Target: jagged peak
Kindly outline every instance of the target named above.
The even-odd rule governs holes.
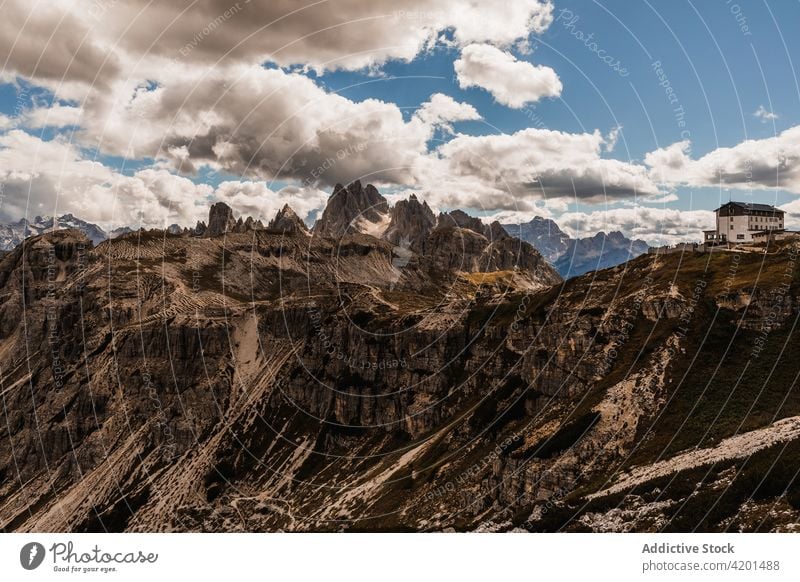
[[[274,218],[269,223],[267,228],[270,230],[279,231],[283,233],[295,233],[300,232],[306,234],[308,233],[308,228],[293,209],[286,203],[276,214]]]
[[[427,203],[420,203],[416,195],[412,194],[408,199],[398,201],[392,208],[390,212],[391,220],[383,238],[397,245],[406,245],[418,252],[423,248],[424,241],[436,224],[436,218]]]
[[[489,239],[493,241],[511,237],[506,230],[499,222],[500,221],[495,220],[488,226],[487,233]]]
[[[337,238],[348,232],[377,232],[383,224],[384,229],[389,209],[388,202],[371,183],[364,188],[359,180],[355,180],[346,187],[341,184],[337,183],[320,218],[314,226],[314,233],[324,237]]]

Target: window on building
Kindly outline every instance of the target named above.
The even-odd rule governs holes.
[[[737,240],[744,240],[745,236],[744,234],[737,234]]]

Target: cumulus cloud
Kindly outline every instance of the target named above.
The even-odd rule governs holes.
[[[215,200],[225,202],[234,209],[237,214],[251,216],[255,219],[260,219],[265,223],[274,217],[284,204],[289,204],[300,217],[305,219],[324,206],[330,194],[315,188],[303,188],[295,186],[287,186],[275,192],[262,182],[243,181],[241,182],[227,181],[222,183],[217,187],[212,196]]]
[[[76,146],[60,138],[46,141],[19,130],[12,130],[0,136],[0,184],[5,197],[0,210],[0,221],[15,221],[22,217],[71,213],[108,229],[124,225],[154,227],[163,227],[174,223],[189,226],[207,218],[209,205],[214,199],[226,202],[239,214],[269,220],[286,201],[303,217],[322,207],[328,195],[314,188],[287,187],[276,192],[259,182],[223,182],[216,189],[206,184],[199,184],[161,168],[149,168],[137,171],[131,176],[123,175],[99,162],[87,159]]]
[[[209,186],[197,185],[185,178],[157,169],[144,169],[131,176],[121,174],[99,162],[86,158],[76,146],[60,138],[47,141],[15,129],[0,136],[0,181],[6,196],[0,214],[4,220],[16,220],[23,216],[54,215],[70,212],[101,225],[140,224],[159,226],[173,222],[190,223],[207,211],[206,197],[213,191]]]
[[[433,126],[415,115],[406,122],[398,105],[374,99],[355,102],[337,94],[326,92],[305,75],[257,66],[237,66],[187,74],[166,84],[135,90],[132,98],[113,107],[90,107],[84,115],[83,139],[105,152],[137,158],[148,157],[169,159],[182,172],[193,172],[202,164],[237,175],[268,179],[296,179],[307,184],[331,185],[361,177],[375,181],[402,182],[415,157],[426,151]]]
[[[683,141],[649,153],[645,157],[645,162],[651,169],[650,173],[653,180],[664,184],[703,187],[723,186],[747,190],[757,190],[778,188],[800,194],[800,126],[795,126],[773,137],[755,140],[746,140],[732,147],[718,148],[697,159],[692,159],[690,155],[690,142]]]
[[[433,154],[421,158],[414,170],[417,181],[438,205],[449,207],[486,208],[519,211],[533,210],[537,200],[578,199],[589,202],[598,202],[629,197],[659,195],[659,189],[649,178],[645,166],[600,157],[605,140],[599,132],[575,134],[544,129],[528,128],[512,134],[478,136],[460,135],[439,147]]]
[[[488,44],[470,44],[463,49],[460,57],[454,64],[459,84],[461,88],[479,87],[491,93],[497,102],[512,108],[521,108],[544,97],[556,97],[561,94],[562,86],[560,79],[552,68],[518,60],[511,54]]]
[[[623,129],[621,125],[619,125],[610,130],[605,139],[604,151],[608,152],[612,152],[615,148],[620,135]]]
[[[41,3],[9,0],[3,6],[3,18],[0,24],[0,54],[7,55],[6,72],[49,81],[78,81],[90,84],[103,84],[122,71],[129,76],[142,61],[159,57],[177,60],[187,65],[254,64],[269,61],[285,66],[298,65],[318,70],[343,69],[354,70],[383,64],[390,60],[410,60],[439,41],[446,31],[458,46],[478,41],[504,47],[525,41],[530,33],[541,33],[552,23],[552,3],[548,0],[507,0],[500,11],[489,9],[480,3],[457,0],[342,0],[301,4],[293,0],[272,0],[268,2],[217,0],[180,0],[172,2],[152,2],[148,0],[117,0],[108,3],[95,0],[54,0],[44,9]]]
[[[482,119],[477,110],[470,104],[458,102],[451,97],[441,93],[437,93],[431,96],[430,100],[422,105],[416,114],[422,121],[429,124],[442,126],[451,131],[452,131],[451,122]]]
[[[82,109],[78,107],[59,104],[55,104],[49,107],[38,107],[25,112],[22,117],[22,122],[25,127],[32,129],[39,129],[47,127],[60,128],[70,126],[76,126],[80,123],[82,114]]]
[[[460,48],[475,44],[506,49],[526,43],[530,35],[541,33],[551,24],[553,7],[549,0],[508,0],[499,11],[478,3],[453,0],[379,0],[366,4],[359,0],[341,0],[303,5],[287,0],[262,3],[199,0],[155,3],[144,0],[118,0],[110,4],[89,0],[54,0],[45,12],[38,4],[11,0],[4,5],[4,19],[0,26],[0,52],[8,56],[1,79],[12,82],[19,75],[52,92],[59,106],[29,110],[0,129],[80,126],[74,137],[79,145],[50,143],[66,161],[63,172],[75,174],[72,189],[39,186],[36,191],[64,201],[68,195],[86,201],[86,214],[101,216],[84,193],[91,190],[95,196],[109,183],[139,203],[146,192],[165,192],[170,179],[160,175],[138,175],[127,181],[100,163],[98,168],[80,157],[80,148],[135,160],[154,159],[156,169],[189,175],[204,166],[243,177],[237,194],[242,202],[251,182],[279,180],[297,183],[304,193],[359,178],[381,184],[410,184],[437,127],[453,133],[452,122],[481,119],[474,107],[437,93],[407,120],[397,105],[373,98],[357,102],[324,90],[306,74],[308,70],[363,69],[394,60],[410,60],[439,43]],[[38,181],[57,179],[60,170],[36,168]],[[76,178],[81,168],[94,168],[105,176]],[[266,68],[263,63],[271,63],[294,69]],[[188,202],[177,189],[170,196]],[[191,204],[183,220],[196,213]],[[195,191],[201,199],[215,193]]]
[[[758,118],[762,123],[766,123],[776,120],[779,116],[773,112],[768,110],[761,104],[758,109],[753,113],[754,117]]]
[[[0,54],[4,55],[4,66],[0,74],[7,78],[11,75],[18,74],[29,78],[55,82],[76,81],[103,88],[109,80],[120,72],[119,61],[115,55],[104,50],[104,43],[96,41],[85,22],[77,14],[84,14],[91,2],[85,2],[82,9],[70,2],[56,1],[45,4],[23,0],[7,0],[2,7],[3,16],[0,20]]]
[[[654,208],[635,206],[630,207],[600,210],[589,212],[567,212],[558,217],[557,221],[560,227],[572,237],[579,238],[591,236],[600,231],[610,232],[620,231],[630,238],[642,239],[652,245],[674,244],[681,242],[699,242],[703,240],[702,230],[712,228],[715,223],[714,211],[702,210],[685,210]]]

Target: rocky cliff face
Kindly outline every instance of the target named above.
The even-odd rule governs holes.
[[[211,206],[208,225],[204,232],[205,236],[213,237],[220,236],[235,230],[237,223],[232,211],[231,207],[223,202],[218,202]]]
[[[288,204],[282,208],[270,222],[267,228],[272,231],[291,234],[300,233],[308,234],[309,230],[305,224]]]
[[[361,232],[380,237],[386,229],[389,219],[388,213],[389,209],[387,200],[370,184],[365,187],[357,180],[347,187],[337,184],[320,218],[314,226],[313,232],[316,236],[335,239],[347,234],[357,233]]]
[[[793,323],[798,316],[797,248],[785,247],[769,255],[643,256],[625,266],[562,283],[536,252],[511,237],[493,241],[467,227],[433,228],[429,240],[456,253],[413,254],[399,267],[393,243],[359,233],[335,239],[266,230],[210,238],[141,233],[92,246],[78,231],[65,231],[29,239],[0,262],[0,390],[0,528],[6,531],[213,531],[598,530],[789,530],[800,516],[800,492],[793,477],[800,458],[797,436],[800,399],[793,387],[800,360]],[[496,263],[462,268],[465,256]]]
[[[424,243],[437,222],[433,212],[425,201],[421,203],[413,193],[408,200],[398,201],[392,208],[390,214],[390,222],[383,238],[396,245],[412,249],[417,252],[423,252]]]

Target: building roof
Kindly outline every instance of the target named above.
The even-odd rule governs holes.
[[[726,207],[735,207],[752,211],[759,211],[784,214],[784,211],[771,205],[754,203],[750,203],[731,201],[731,202],[724,204],[715,210],[716,212]]]

